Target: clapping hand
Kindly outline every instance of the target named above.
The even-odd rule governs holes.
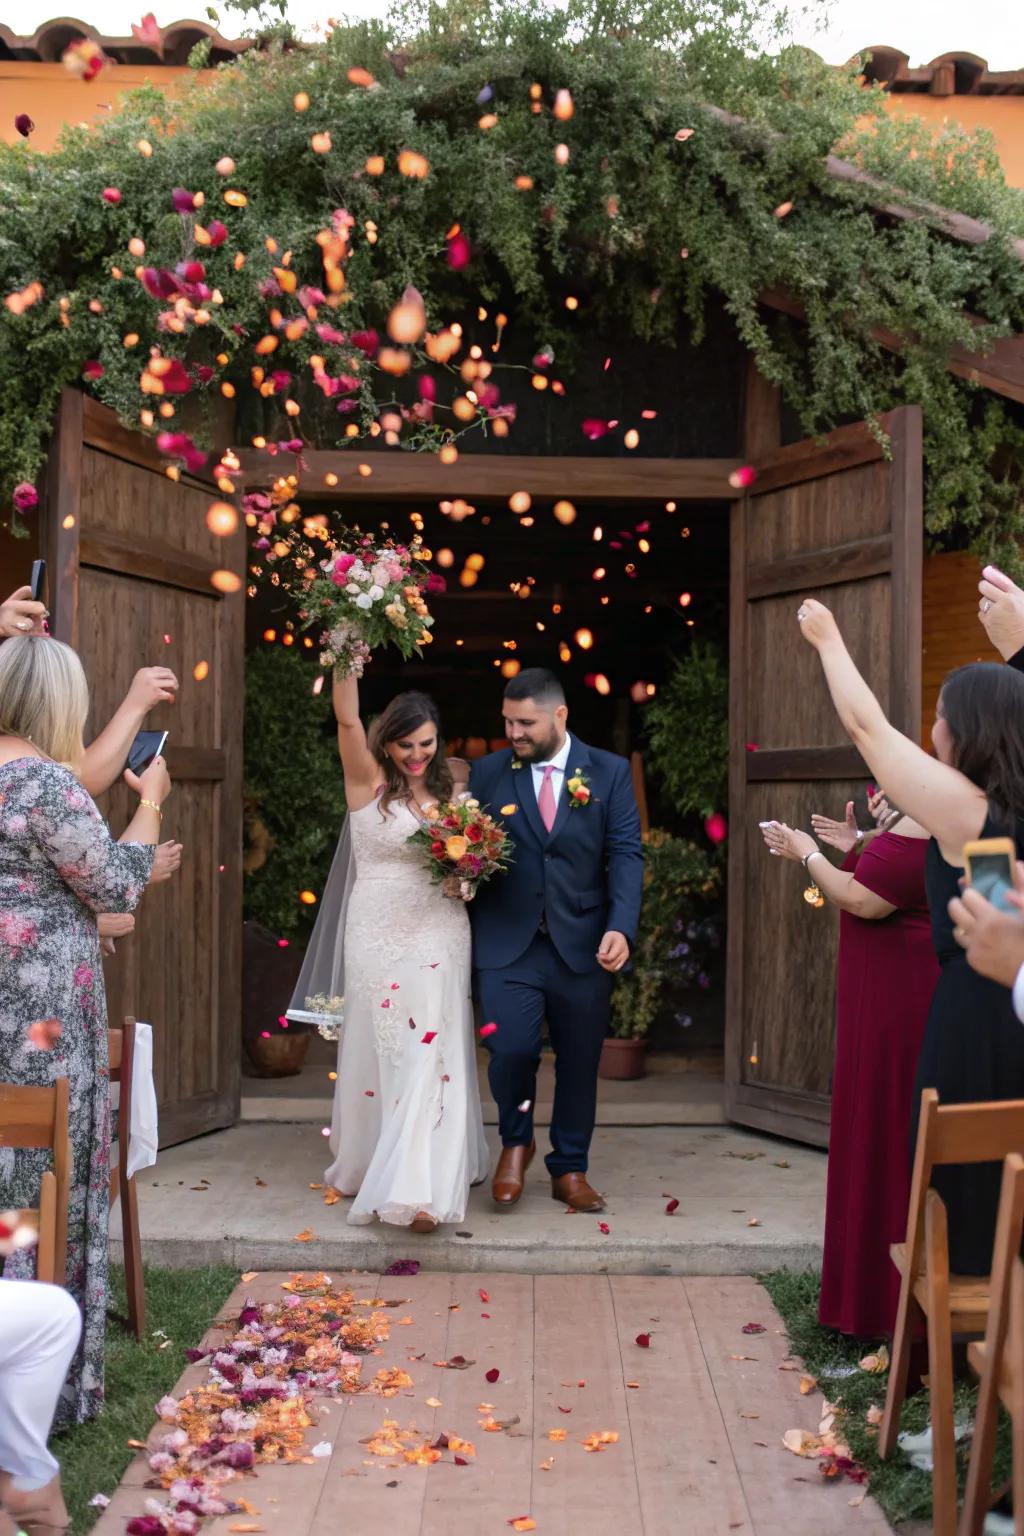
[[[1006,661],[1024,646],[1024,592],[996,567],[991,565],[984,568],[979,586],[980,601],[978,617],[991,643]]]
[[[857,827],[854,811],[854,801],[849,801],[846,806],[845,818],[842,822],[816,813],[811,816],[813,832],[820,841],[846,855],[862,840],[863,835]]]
[[[819,849],[814,837],[807,833],[789,827],[783,823],[772,821],[762,825],[761,830],[766,844],[771,854],[797,863]]]
[[[170,878],[181,867],[183,845],[172,840],[157,846],[154,857],[149,883],[151,885],[162,882]]]
[[[881,788],[872,787],[868,796],[868,809],[879,830],[883,831],[887,830],[901,818],[901,813],[896,809],[890,807],[884,792]]]

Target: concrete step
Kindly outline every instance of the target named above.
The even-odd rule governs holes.
[[[216,1262],[247,1269],[381,1269],[398,1258],[414,1258],[431,1271],[711,1275],[752,1274],[786,1265],[797,1269],[820,1263],[826,1159],[823,1152],[736,1129],[604,1127],[594,1135],[590,1178],[606,1195],[608,1210],[600,1217],[570,1214],[553,1199],[541,1160],[531,1168],[523,1198],[511,1212],[495,1209],[487,1185],[473,1191],[464,1224],[421,1237],[399,1228],[347,1225],[347,1201],[328,1207],[310,1185],[323,1180],[326,1140],[308,1125],[247,1123],[169,1149],[138,1179],[141,1229],[147,1262],[181,1268]],[[119,1206],[111,1215],[111,1256],[121,1259]],[[665,1213],[669,1197],[680,1200],[675,1214]],[[307,1229],[314,1233],[310,1242],[295,1241]],[[496,1137],[488,1133],[496,1157]]]
[[[723,1081],[717,1062],[708,1070],[686,1070],[685,1057],[650,1057],[647,1076],[631,1082],[604,1080],[599,1083],[598,1125],[603,1127],[678,1126],[713,1126],[726,1124]],[[329,1124],[333,1086],[328,1076],[333,1063],[322,1059],[307,1063],[298,1076],[276,1079],[242,1078],[241,1121],[245,1122]],[[554,1061],[546,1052],[537,1079],[535,1122],[541,1126],[550,1126],[554,1087]],[[485,1054],[481,1052],[478,1066],[484,1121],[489,1127],[497,1124],[496,1110],[487,1083]]]

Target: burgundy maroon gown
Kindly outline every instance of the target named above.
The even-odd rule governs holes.
[[[928,840],[887,833],[874,838],[861,855],[850,854],[843,865],[863,885],[897,909],[887,918],[872,921],[841,912],[837,986],[837,1026],[829,1153],[820,1322],[846,1334],[867,1337],[892,1333],[898,1299],[898,1275],[889,1258],[889,1245],[905,1236],[910,1174],[907,1151],[919,1053],[938,972],[924,881]]]

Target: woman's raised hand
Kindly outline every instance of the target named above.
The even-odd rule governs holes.
[[[901,818],[900,811],[889,806],[887,799],[883,790],[876,788],[869,793],[868,800],[868,809],[879,831],[885,831]]]
[[[1006,661],[1024,646],[1024,591],[995,566],[985,566],[978,589],[980,596],[978,617],[991,643]]]
[[[844,821],[840,821],[815,813],[811,818],[814,834],[822,842],[844,854],[850,852],[863,837],[856,824],[853,801],[849,801],[846,806]]]
[[[828,641],[841,638],[837,623],[830,610],[815,599],[805,598],[800,605],[797,616],[803,638],[816,649],[820,650]]]
[[[814,837],[797,829],[793,829],[780,822],[767,822],[761,828],[765,843],[772,854],[798,863],[810,854],[818,850],[818,845]]]

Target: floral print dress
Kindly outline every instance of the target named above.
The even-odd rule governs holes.
[[[49,760],[23,757],[0,764],[0,1081],[45,1086],[64,1075],[70,1082],[71,1189],[68,1228],[67,1286],[83,1310],[83,1337],[58,1404],[55,1428],[91,1418],[102,1408],[107,1293],[110,1133],[106,1004],[97,923],[97,913],[133,911],[151,874],[153,846],[115,842],[90,796],[68,770]],[[0,1147],[0,1209],[38,1206],[41,1175],[50,1162],[50,1153]],[[6,1260],[4,1278],[32,1278],[35,1263],[29,1249]]]

